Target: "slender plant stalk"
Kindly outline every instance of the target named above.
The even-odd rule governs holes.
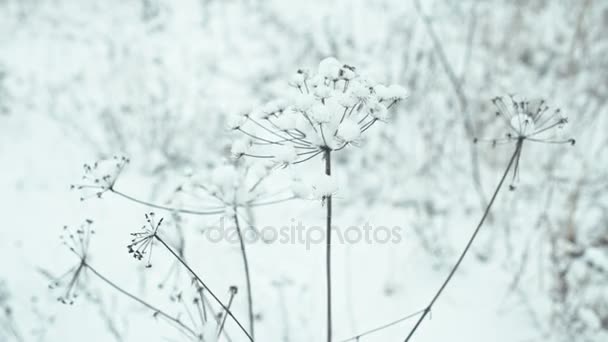
[[[203,281],[185,261],[161,238],[157,235],[154,235],[155,239],[159,241],[193,276],[209,293],[214,299],[225,311],[234,321],[244,333],[251,342],[255,342],[251,336],[236,317],[233,314],[227,306],[222,303],[222,302]]]
[[[326,222],[326,259],[327,299],[327,342],[332,342],[332,304],[331,281],[331,233],[332,211],[332,196],[330,195],[325,198],[327,211]],[[325,174],[329,176],[331,175],[331,150],[327,149],[325,152]]]
[[[221,336],[226,320],[227,315],[225,313],[222,318],[221,323],[218,330],[217,337]],[[231,291],[229,300],[227,306],[229,308],[231,307],[236,291]]]
[[[505,180],[515,161],[517,160],[523,145],[523,139],[518,139],[515,150],[505,170],[503,175],[496,188],[481,218],[481,219],[455,264],[452,268],[449,274],[436,293],[429,304],[424,310],[422,314],[404,341],[408,342],[418,328],[421,323],[430,311],[431,311],[432,307],[438,299],[454,275],[464,258],[485,221],[496,198]]]
[[[155,314],[159,315],[163,317],[169,321],[174,323],[180,328],[197,338],[198,336],[195,331],[194,331],[183,323],[178,319],[168,314],[125,290],[104,276],[100,273],[94,268],[87,263],[82,264],[89,270],[98,278],[119,292],[142,305],[151,310],[155,312]]]
[[[414,317],[424,312],[426,309],[422,309],[393,321],[376,327],[368,330],[346,339],[339,341],[342,342],[346,342],[354,340],[358,342],[361,337],[372,334],[390,327]]]
[[[4,325],[5,329],[9,330],[18,342],[23,342],[25,341],[15,326],[14,320],[7,313],[7,319]]]
[[[115,189],[112,186],[108,191],[116,195],[136,203],[153,208],[167,211],[171,212],[187,214],[194,215],[202,215],[200,216],[221,214],[225,212],[225,206],[219,207],[211,208],[207,210],[197,210],[173,207],[161,205],[139,199]],[[254,207],[265,206],[289,201],[295,199],[294,195],[289,197],[280,199],[263,201],[255,202],[257,201],[252,201],[246,204],[249,207]]]
[[[117,195],[129,200],[149,207],[168,211],[193,215],[209,215],[220,214],[224,212],[224,208],[213,208],[212,210],[204,211],[200,211],[187,209],[175,208],[156,204],[138,199],[129,195],[114,189],[115,188],[110,188],[109,191]]]
[[[233,207],[234,213],[234,219],[240,245],[241,253],[243,260],[243,264],[245,273],[247,292],[248,307],[249,319],[249,331],[252,337],[255,337],[254,330],[254,320],[253,303],[251,285],[251,279],[247,254],[243,236],[240,225],[237,213],[237,207],[235,206]]]

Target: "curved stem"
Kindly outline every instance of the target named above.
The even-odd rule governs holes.
[[[454,275],[464,258],[485,221],[496,198],[515,160],[518,159],[524,141],[520,138],[517,142],[515,150],[505,170],[503,175],[496,188],[477,226],[455,264],[437,292],[436,293],[429,304],[424,310],[422,314],[404,341],[408,342],[424,319],[431,310],[433,305],[438,299]]]
[[[239,321],[233,314],[226,305],[224,305],[221,301],[203,281],[185,261],[162,239],[158,235],[154,235],[155,238],[187,269],[192,275],[208,292],[214,299],[226,312],[234,321],[245,334],[248,337],[249,341],[254,342],[253,338],[251,336]]]
[[[325,197],[327,211],[326,220],[326,271],[327,289],[326,287],[327,295],[327,342],[331,342],[332,338],[332,304],[331,281],[331,233],[332,211],[332,195]],[[325,174],[329,176],[331,175],[331,150],[328,148],[325,152]]]
[[[247,255],[244,241],[238,217],[236,213],[236,206],[233,208],[235,213],[234,218],[236,230],[238,235],[245,274],[247,291],[248,308],[249,318],[249,331],[252,337],[255,337],[254,330],[254,320],[253,303],[251,285],[251,280]]]
[[[220,214],[224,212],[224,209],[222,208],[215,209],[215,208],[208,211],[201,211],[186,209],[177,208],[160,205],[138,199],[114,189],[113,187],[108,190],[115,194],[134,202],[150,207],[167,211],[187,214],[196,215],[209,215]]]
[[[142,305],[149,309],[153,311],[157,314],[174,323],[179,327],[191,334],[196,338],[199,336],[190,328],[176,318],[170,315],[150,304],[130,293],[125,290],[101,274],[94,268],[87,263],[82,264],[101,280],[119,292]]]
[[[422,309],[393,321],[371,329],[354,336],[351,337],[347,339],[342,340],[339,342],[346,342],[354,340],[357,341],[362,337],[385,329],[402,322],[414,317],[424,312],[425,310],[426,309]]]

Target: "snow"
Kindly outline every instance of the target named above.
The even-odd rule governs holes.
[[[250,148],[251,142],[249,139],[244,138],[239,140],[235,140],[232,144],[231,149],[231,153],[236,156],[239,156],[248,152]]]
[[[470,145],[475,136],[499,140],[514,122],[497,118],[490,99],[500,94],[514,94],[519,98],[544,98],[551,107],[544,115],[569,119],[542,137],[579,138],[576,146],[526,142],[516,166],[504,182],[517,181],[516,191],[499,191],[489,216],[462,265],[411,341],[604,341],[607,300],[606,183],[608,115],[605,58],[608,48],[605,20],[607,2],[433,2],[375,1],[141,1],[137,2],[25,1],[0,1],[0,203],[3,209],[0,239],[0,341],[21,341],[9,331],[8,311],[23,341],[189,341],[174,327],[88,273],[85,291],[69,307],[56,301],[66,287],[49,290],[47,272],[57,276],[79,261],[58,239],[64,225],[75,228],[90,217],[96,232],[89,247],[89,262],[112,281],[189,324],[196,291],[186,270],[156,244],[150,270],[129,256],[125,247],[151,211],[164,218],[161,235],[176,248],[222,300],[228,300],[230,286],[239,286],[232,311],[247,325],[246,287],[238,239],[212,240],[213,227],[222,227],[228,236],[235,215],[229,201],[276,204],[238,209],[241,226],[254,225],[263,235],[302,224],[311,238],[304,242],[268,243],[258,238],[247,244],[253,286],[257,341],[315,341],[325,339],[324,242],[314,242],[324,231],[326,207],[322,197],[332,194],[334,234],[333,245],[334,341],[340,341],[424,308],[442,283],[478,221],[513,152],[514,145]],[[309,151],[300,144],[286,144],[278,148],[243,134],[236,127],[264,139],[285,140],[304,134],[315,148],[340,148],[344,141],[357,142],[332,153],[332,177],[313,178],[325,169],[324,153],[297,165],[293,154]],[[340,243],[337,234],[367,223],[374,227],[401,227],[399,243]],[[415,322],[410,320],[362,337],[361,341],[402,341]],[[103,198],[68,186],[97,179],[105,183]],[[192,215],[160,209],[165,206],[197,211],[220,206],[218,215]],[[196,185],[237,190],[218,200]],[[216,324],[195,325],[207,342],[215,340]],[[312,114],[317,111],[327,143],[301,113]],[[245,341],[234,323],[227,319],[225,328],[232,342]],[[127,155],[131,161],[116,176],[113,155]],[[123,193],[158,206],[148,207],[106,190],[110,184]],[[95,175],[83,180],[83,164],[101,160]],[[367,115],[382,120],[361,134],[362,126],[356,124]],[[545,127],[542,120],[521,128],[526,134]],[[250,122],[243,112],[281,136],[277,136]],[[345,108],[353,112],[340,125]],[[175,301],[177,293],[183,293],[184,302]],[[273,158],[249,158],[245,153]]]
[[[336,58],[332,57],[328,57],[319,62],[318,74],[326,78],[331,80],[338,79],[342,65]]]
[[[296,160],[298,157],[296,149],[292,146],[288,145],[283,145],[285,146],[277,146],[274,150],[274,157],[276,161],[282,164],[289,164]]]
[[[343,121],[340,125],[338,129],[338,136],[342,138],[346,142],[351,142],[355,141],[360,138],[361,132],[359,126],[357,123],[349,119]]]
[[[332,176],[323,175],[316,178],[311,185],[314,193],[314,196],[319,199],[333,195],[338,191],[338,186],[336,178]]]

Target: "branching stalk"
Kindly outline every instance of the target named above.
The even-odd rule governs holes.
[[[234,321],[244,333],[251,342],[255,342],[252,337],[243,326],[240,322],[233,314],[227,306],[222,303],[222,302],[212,291],[206,284],[196,273],[176,252],[161,238],[157,235],[154,235],[155,239],[159,241],[192,275],[208,292],[214,299],[225,311]]]
[[[155,316],[161,316],[166,319],[170,322],[174,323],[178,328],[182,329],[189,334],[191,334],[194,338],[198,338],[198,336],[194,330],[187,326],[178,319],[168,314],[125,290],[104,276],[100,273],[94,268],[87,263],[82,264],[89,270],[98,278],[119,292],[140,304],[153,311]]]

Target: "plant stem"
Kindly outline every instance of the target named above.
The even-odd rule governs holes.
[[[253,338],[251,336],[239,321],[232,313],[227,306],[222,303],[221,301],[194,271],[166,242],[157,235],[153,236],[187,269],[192,275],[209,293],[214,299],[225,311],[234,321],[245,334],[249,340],[249,341],[254,342]]]
[[[247,293],[248,306],[249,320],[249,331],[252,337],[255,337],[254,330],[254,320],[253,303],[251,285],[251,279],[250,275],[248,259],[245,246],[243,235],[241,230],[237,213],[237,207],[235,206],[233,207],[234,213],[234,219],[240,245],[241,253],[243,260],[246,281]]]
[[[221,323],[218,330],[217,337],[221,336],[226,320],[227,314],[224,314],[222,318]],[[229,300],[227,306],[227,308],[230,308],[232,304],[236,291],[231,291]]]
[[[332,211],[332,196],[330,195],[325,198],[327,211],[326,222],[326,259],[327,299],[327,342],[332,342],[332,304],[331,281],[331,233]],[[327,149],[325,152],[325,174],[329,176],[331,175],[331,150]]]
[[[174,323],[180,328],[191,334],[196,338],[199,336],[190,328],[183,323],[178,319],[170,315],[148,303],[125,290],[104,276],[91,266],[87,263],[84,263],[84,266],[91,271],[94,275],[107,284],[119,292],[142,305],[151,310],[155,312],[155,315],[159,315],[163,317],[169,321]]]
[[[354,340],[357,341],[362,337],[385,329],[407,320],[416,316],[424,312],[426,310],[424,309],[412,313],[393,321],[371,329],[364,332],[358,334],[347,339],[341,340],[341,342],[346,342]]]
[[[431,310],[433,305],[438,299],[454,275],[464,258],[485,221],[496,198],[515,160],[518,159],[523,143],[523,139],[518,139],[515,150],[505,170],[503,175],[496,188],[481,218],[481,219],[473,233],[469,239],[465,247],[454,266],[452,268],[449,274],[424,311],[404,341],[408,342],[424,319]]]
[[[109,191],[117,195],[136,203],[153,208],[159,209],[167,211],[187,214],[194,215],[211,215],[220,214],[224,212],[224,208],[213,208],[206,211],[202,211],[186,209],[177,208],[160,205],[142,200],[129,195],[114,189],[115,188],[110,188]]]

